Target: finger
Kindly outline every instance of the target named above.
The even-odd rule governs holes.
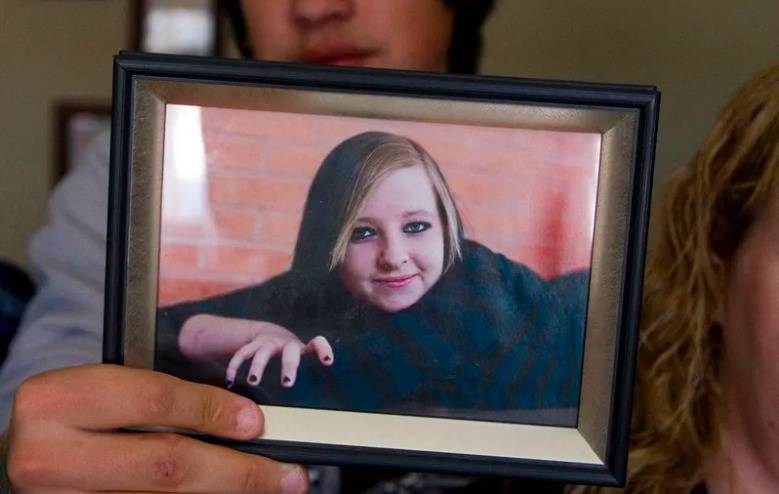
[[[280,349],[280,344],[276,341],[266,341],[256,352],[252,361],[247,381],[250,385],[257,386],[261,381],[266,367],[271,357],[279,353]]]
[[[300,466],[285,465],[263,457],[239,452],[226,447],[205,443],[189,437],[167,433],[112,433],[91,435],[77,439],[83,447],[73,448],[64,456],[51,451],[41,453],[49,459],[38,463],[38,479],[45,478],[47,487],[74,489],[81,491],[108,491],[210,493],[250,493],[304,492],[307,482],[306,474]]]
[[[261,338],[258,338],[243,346],[238,349],[230,360],[226,369],[225,377],[227,387],[230,388],[234,385],[237,373],[243,363],[254,355],[257,351],[264,344],[266,340]]]
[[[329,366],[333,364],[334,360],[334,356],[332,348],[327,339],[322,336],[317,336],[310,340],[306,347],[306,352],[313,351],[317,354],[318,358],[322,365]]]
[[[287,342],[282,349],[281,364],[281,385],[288,388],[293,386],[295,382],[298,368],[300,363],[300,357],[303,346],[297,342]]]
[[[158,372],[111,365],[90,365],[48,372],[26,381],[16,392],[14,407],[15,419],[32,423],[39,421],[55,422],[70,427],[87,430],[108,430],[123,427],[161,426],[187,429],[229,438],[244,439],[257,437],[263,429],[263,417],[259,408],[253,401],[216,387],[189,382]]]

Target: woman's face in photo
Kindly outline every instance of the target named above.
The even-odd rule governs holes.
[[[444,261],[444,231],[437,204],[437,197],[426,171],[421,165],[397,169],[384,177],[369,193],[359,214],[346,250],[344,259],[339,268],[339,274],[346,288],[357,298],[389,313],[407,308],[419,300],[441,277]]]

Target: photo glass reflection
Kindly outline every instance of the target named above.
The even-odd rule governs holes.
[[[173,105],[166,106],[159,269],[156,368],[188,378],[228,387],[263,404],[568,426],[576,426],[601,142],[601,134]]]

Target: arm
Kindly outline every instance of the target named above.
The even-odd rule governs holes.
[[[8,424],[14,392],[23,381],[33,375],[50,369],[100,361],[102,349],[103,290],[108,172],[106,162],[108,151],[107,135],[91,148],[88,159],[67,176],[56,188],[50,200],[48,223],[34,236],[29,249],[30,263],[37,286],[37,292],[29,304],[0,374],[0,430]]]
[[[333,362],[333,352],[327,340],[314,332],[321,324],[304,297],[299,294],[300,281],[290,272],[285,272],[258,284],[213,297],[160,308],[157,314],[155,369],[200,382],[221,385],[226,381],[230,387],[235,381],[238,368],[247,360],[252,360],[251,371],[240,375],[241,382],[246,381],[253,387],[258,384],[268,360],[279,356],[283,365],[279,376],[287,387],[294,384],[300,357],[307,353],[316,353],[322,366]],[[307,338],[305,345],[300,338]],[[258,378],[249,380],[252,375]]]
[[[547,281],[525,266],[499,256],[504,278],[511,280],[511,290],[516,304],[513,311],[517,316],[513,333],[502,338],[503,342],[495,356],[494,378],[497,388],[503,390],[504,397],[500,400],[508,406],[528,410],[575,410],[579,397],[584,327],[584,320],[586,316],[588,271],[572,272]]]
[[[333,364],[333,351],[326,339],[321,336],[314,337],[306,345],[293,333],[281,326],[270,322],[224,317],[207,314],[198,314],[187,319],[181,329],[178,339],[179,350],[187,358],[194,361],[207,361],[215,359],[231,358],[224,375],[229,388],[234,384],[239,367],[246,361],[251,359],[251,365],[247,377],[249,385],[256,386],[261,382],[264,371],[271,357],[281,356],[281,378],[283,387],[290,387],[294,385],[301,355],[315,351],[321,364],[327,366]]]
[[[276,324],[245,319],[222,317],[209,314],[198,314],[187,319],[183,325],[179,334],[178,341],[179,348],[184,356],[193,361],[227,358],[232,357],[238,349],[249,343],[262,334],[274,334],[291,339],[298,339],[290,332]]]

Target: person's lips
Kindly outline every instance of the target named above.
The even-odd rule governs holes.
[[[302,56],[302,61],[306,63],[330,65],[351,66],[362,66],[366,65],[367,59],[374,53],[371,50],[347,44],[337,43],[326,45],[321,45],[304,52]]]
[[[406,286],[411,283],[414,278],[418,276],[417,274],[408,275],[389,277],[375,278],[374,281],[382,286],[390,288],[401,288]]]

